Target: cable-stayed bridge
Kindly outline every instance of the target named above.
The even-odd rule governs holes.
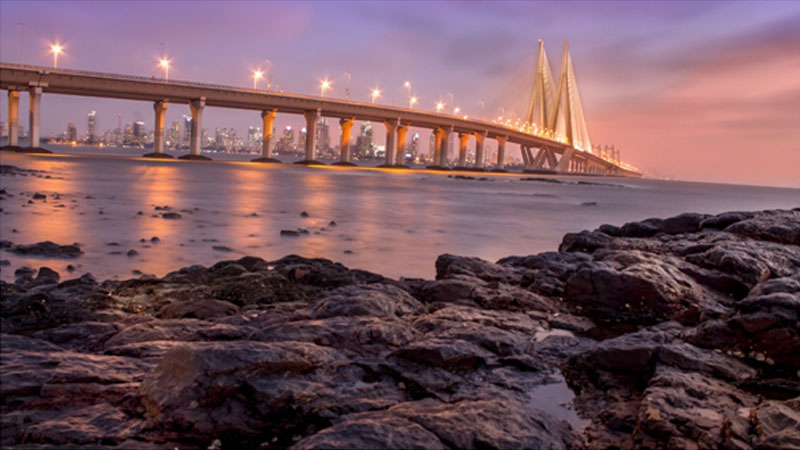
[[[209,159],[200,153],[203,112],[207,106],[259,111],[263,122],[262,156],[254,161],[272,162],[273,124],[278,113],[304,115],[306,122],[305,158],[299,164],[321,164],[316,158],[316,128],[321,116],[338,118],[341,128],[341,152],[338,164],[352,165],[349,145],[352,127],[356,119],[384,123],[386,128],[385,167],[403,166],[407,132],[411,126],[433,130],[435,142],[432,168],[445,169],[452,167],[476,170],[505,170],[507,143],[514,143],[520,146],[526,172],[640,176],[639,172],[608,155],[593,153],[569,53],[565,43],[561,73],[557,88],[543,46],[540,40],[537,70],[531,94],[526,122],[521,126],[422,110],[323,97],[203,83],[5,63],[0,62],[0,88],[8,91],[9,121],[9,147],[18,147],[19,100],[21,91],[29,94],[29,148],[39,148],[40,142],[41,96],[45,93],[145,101],[153,102],[154,108],[154,152],[144,156],[170,158],[164,151],[165,112],[169,104],[189,105],[191,116],[190,154],[184,159]],[[496,161],[486,162],[485,145],[488,138],[497,142]],[[467,149],[471,139],[475,139],[475,161],[467,168]],[[450,137],[457,134],[458,156],[450,161]]]

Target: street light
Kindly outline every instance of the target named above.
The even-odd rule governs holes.
[[[267,62],[267,70],[266,68],[267,74],[267,90],[270,90],[272,86],[272,61],[268,58],[264,60]]]
[[[257,69],[253,71],[253,89],[257,89],[257,81],[262,78],[264,74],[263,73],[260,69]]]
[[[453,113],[454,115],[458,115],[459,111],[460,113],[460,109],[459,107],[455,107]]]
[[[439,101],[436,105],[436,110],[439,114],[442,111],[445,105],[443,102]]]
[[[371,92],[372,102],[374,104],[377,98],[381,96],[381,91],[379,88],[375,87],[376,88],[373,88]]]
[[[164,71],[164,79],[168,82],[169,76],[170,60],[165,57],[162,57],[159,61],[160,68],[161,67]]]
[[[57,68],[58,64],[58,58],[59,54],[63,52],[64,47],[60,44],[59,43],[55,43],[50,46],[50,49],[53,54],[53,68]]]
[[[331,81],[327,79],[325,79],[320,82],[321,96],[323,97],[325,96],[325,92],[331,87]]]
[[[415,96],[411,96],[409,100],[409,109],[413,108],[413,105],[417,103],[418,101],[417,97]]]
[[[347,79],[346,98],[348,100],[350,100],[351,88],[351,84],[352,78],[350,73],[346,72],[345,71],[344,75]]]

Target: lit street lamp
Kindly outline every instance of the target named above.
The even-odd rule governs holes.
[[[380,89],[376,87],[377,88],[373,88],[371,92],[372,102],[374,104],[377,98],[381,96],[381,91]]]
[[[418,100],[416,96],[412,96],[409,100],[409,109],[413,108],[414,104],[415,104],[419,101]]]
[[[164,71],[164,79],[168,82],[169,76],[170,60],[165,57],[162,57],[159,61],[160,68],[161,67]]]
[[[323,97],[325,96],[325,92],[331,87],[331,83],[329,79],[325,79],[320,82],[321,96]]]
[[[460,108],[459,107],[455,107],[454,110],[453,114],[457,116],[460,111]]]
[[[257,89],[257,81],[262,78],[264,74],[263,73],[260,69],[257,69],[253,71],[253,89]]]
[[[436,109],[437,113],[441,113],[441,112],[444,108],[445,104],[443,102],[439,101],[436,105]]]
[[[58,64],[58,58],[59,54],[63,52],[64,47],[60,44],[59,43],[55,43],[50,46],[50,49],[53,54],[53,68],[57,68]]]

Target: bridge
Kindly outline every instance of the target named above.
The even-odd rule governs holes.
[[[302,114],[306,121],[305,159],[297,164],[323,164],[316,160],[316,126],[322,116],[338,118],[341,128],[341,149],[339,165],[352,165],[349,145],[351,130],[356,120],[383,122],[386,128],[385,167],[400,167],[404,161],[405,138],[409,127],[430,128],[436,137],[432,168],[447,169],[452,164],[448,159],[450,136],[457,132],[459,149],[455,167],[476,170],[486,169],[485,144],[487,139],[496,139],[498,151],[494,171],[505,171],[505,144],[514,143],[520,146],[525,172],[539,173],[641,176],[635,169],[620,162],[617,157],[593,153],[566,42],[564,48],[561,75],[556,89],[543,44],[540,40],[538,62],[526,123],[521,126],[421,110],[347,100],[220,85],[14,64],[0,62],[0,89],[8,90],[9,122],[9,147],[18,147],[19,94],[25,90],[29,96],[29,149],[37,149],[40,144],[41,95],[48,93],[154,102],[154,152],[143,156],[157,158],[172,158],[164,152],[165,112],[169,104],[189,105],[191,116],[190,153],[183,159],[210,159],[200,154],[203,111],[207,106],[259,111],[263,122],[262,155],[253,161],[272,162],[273,123],[278,113]],[[476,139],[475,163],[467,168],[467,147],[471,139]]]

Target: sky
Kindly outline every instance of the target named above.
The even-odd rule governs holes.
[[[562,42],[568,41],[592,142],[617,146],[624,160],[653,175],[687,180],[800,187],[800,1],[764,2],[600,2],[458,2],[265,2],[225,2],[21,1],[0,1],[0,61],[20,63],[20,43],[25,64],[52,65],[48,44],[58,40],[67,50],[59,59],[59,67],[146,76],[162,76],[157,64],[163,44],[172,63],[170,78],[184,80],[252,87],[252,69],[266,69],[270,59],[272,82],[287,92],[319,94],[319,80],[328,77],[333,85],[327,96],[345,98],[346,72],[351,74],[352,99],[369,101],[372,87],[383,89],[379,103],[407,105],[406,80],[410,81],[420,109],[433,109],[437,101],[451,102],[472,117],[525,113],[533,82],[538,38],[544,40],[553,72],[560,72]],[[140,119],[153,126],[153,105],[141,102],[49,95],[43,96],[42,134],[61,133],[72,120],[84,134],[87,112],[96,109],[100,129],[116,129],[118,112],[126,123]],[[242,136],[248,127],[261,125],[258,113],[207,107],[204,117],[204,127],[235,127]],[[281,114],[275,124],[279,128],[304,125],[301,117]],[[167,123],[189,114],[187,105],[169,105]],[[7,97],[0,98],[0,120],[7,121]],[[332,126],[332,140],[338,141],[338,126]],[[378,129],[375,140],[383,142],[383,133]],[[415,130],[427,141],[427,130]],[[27,111],[25,94],[20,106]]]

